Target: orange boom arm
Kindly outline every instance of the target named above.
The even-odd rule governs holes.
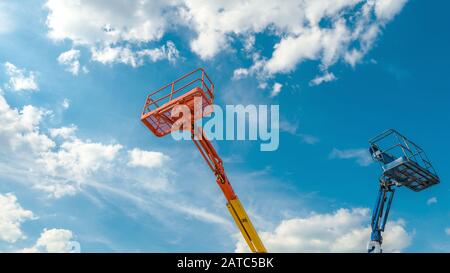
[[[214,173],[216,177],[216,181],[227,200],[227,207],[250,248],[254,252],[267,252],[259,236],[246,212],[234,191],[227,177],[223,166],[223,162],[210,142],[203,133],[195,139],[195,133],[192,134],[192,139],[208,165]]]

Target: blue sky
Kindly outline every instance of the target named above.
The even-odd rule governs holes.
[[[204,67],[216,85],[216,104],[280,104],[281,133],[279,150],[261,153],[258,141],[218,141],[214,143],[223,159],[231,182],[270,251],[364,251],[368,236],[369,215],[376,196],[380,167],[367,161],[367,140],[388,128],[396,128],[424,148],[441,178],[442,184],[418,193],[402,188],[397,191],[385,236],[387,251],[422,252],[446,252],[450,250],[449,172],[446,167],[450,122],[449,63],[448,4],[443,2],[377,0],[373,2],[347,0],[341,4],[325,1],[289,1],[262,6],[251,0],[245,6],[238,1],[222,4],[212,1],[208,5],[187,1],[141,3],[137,1],[69,1],[0,1],[0,122],[0,204],[1,251],[63,251],[69,241],[78,241],[85,252],[229,252],[246,250],[225,207],[225,201],[206,165],[191,142],[155,137],[139,121],[144,98],[149,92],[197,67]],[[281,84],[281,92],[271,96],[275,83]],[[317,80],[326,74],[328,81]]]

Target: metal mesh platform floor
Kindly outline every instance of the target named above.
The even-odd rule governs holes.
[[[405,157],[401,157],[391,163],[384,166],[384,175],[390,178],[404,186],[408,187],[412,190],[417,192],[439,183],[439,178],[427,170],[423,168],[413,161],[409,160]]]

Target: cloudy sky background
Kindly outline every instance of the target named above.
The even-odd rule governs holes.
[[[386,251],[450,251],[449,171],[446,164],[450,134],[449,52],[447,4],[442,1],[291,0],[282,2],[240,1],[126,1],[122,0],[18,1],[0,1],[0,251],[60,252],[70,250],[73,241],[79,242],[84,252],[248,251],[225,207],[225,201],[197,150],[189,141],[175,142],[169,137],[156,139],[140,122],[139,115],[147,93],[197,67],[204,67],[216,85],[217,104],[280,104],[281,125],[280,148],[274,152],[259,152],[260,143],[253,141],[219,141],[214,144],[222,156],[231,182],[250,215],[269,251],[364,252],[370,232],[369,217],[376,195],[379,169],[366,152],[368,139],[391,127],[403,132],[426,150],[444,182],[419,194],[401,188],[395,198],[383,245]]]

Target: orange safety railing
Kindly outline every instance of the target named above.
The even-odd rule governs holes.
[[[201,67],[162,87],[148,95],[142,112],[142,116],[146,115],[146,114],[175,99],[184,93],[183,91],[188,90],[188,91],[196,87],[200,87],[204,91],[209,104],[212,104],[214,97],[214,85],[207,74]]]

